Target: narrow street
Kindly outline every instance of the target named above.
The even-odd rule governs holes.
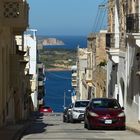
[[[137,134],[127,130],[123,131],[113,130],[88,130],[84,128],[84,126],[83,122],[81,123],[73,123],[75,124],[69,123],[63,123],[62,118],[62,114],[60,113],[54,113],[52,114],[48,114],[40,115],[37,119],[26,131],[21,139],[22,140],[133,140],[138,140],[140,139],[140,135]]]

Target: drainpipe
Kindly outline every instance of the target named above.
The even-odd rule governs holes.
[[[139,95],[139,108],[138,106],[139,109],[138,120],[140,123],[140,92]],[[138,5],[140,5],[140,1],[138,1]],[[140,23],[139,25],[139,31],[140,29]],[[139,14],[140,12],[140,7],[139,9]],[[139,24],[140,22],[140,17],[139,19]]]
[[[139,114],[138,118],[139,123],[140,121],[140,94],[139,96],[139,113],[138,116]]]

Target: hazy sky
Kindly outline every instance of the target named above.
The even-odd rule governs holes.
[[[29,6],[30,6],[29,21],[30,28],[35,28],[38,30],[37,34],[42,35],[85,35],[90,34],[88,33],[92,31],[93,26],[95,23],[98,11],[98,5],[106,2],[108,0],[28,0]]]

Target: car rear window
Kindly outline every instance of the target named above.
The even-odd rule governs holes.
[[[51,108],[47,106],[45,106],[41,108],[45,109],[49,109]]]
[[[105,99],[103,100],[93,100],[91,105],[92,105],[93,108],[120,108],[120,106],[117,100]]]
[[[89,101],[78,101],[75,103],[75,107],[86,107],[88,105]]]

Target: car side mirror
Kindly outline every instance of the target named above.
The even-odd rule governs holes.
[[[87,106],[86,109],[89,109],[89,106]]]
[[[124,109],[124,107],[120,107],[122,108],[123,111]]]

